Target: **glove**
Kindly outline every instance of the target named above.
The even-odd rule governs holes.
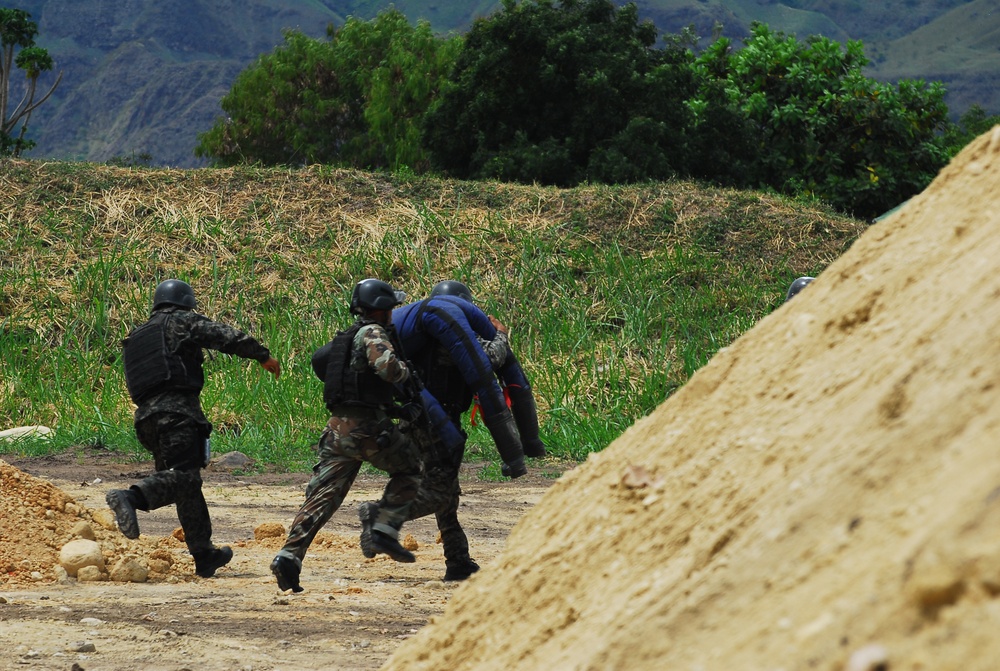
[[[527,470],[522,456],[509,463],[504,463],[501,468],[501,472],[503,476],[515,479],[527,474]]]
[[[423,404],[415,401],[404,404],[400,409],[399,414],[399,419],[410,423],[414,423],[421,418],[424,412]]]

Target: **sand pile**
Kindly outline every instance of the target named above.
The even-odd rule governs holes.
[[[33,477],[0,459],[0,585],[27,583],[47,583],[75,579],[60,566],[60,553],[69,543],[82,540],[95,542],[103,559],[101,569],[89,576],[81,575],[80,580],[155,581],[189,579],[194,567],[182,542],[173,537],[157,538],[143,536],[135,540],[128,540],[117,531],[112,513],[109,509],[89,510],[49,482]]]
[[[636,424],[605,450],[562,478],[514,529],[502,556],[457,591],[444,615],[398,649],[384,669],[740,669],[995,669],[1000,659],[1000,293],[1000,131],[998,126],[959,155],[921,196],[870,230],[808,288],[718,355],[654,413]]]

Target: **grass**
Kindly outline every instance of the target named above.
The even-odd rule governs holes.
[[[315,441],[327,417],[309,361],[312,352],[351,321],[346,305],[352,285],[362,277],[377,276],[421,299],[439,279],[456,278],[469,284],[485,309],[512,326],[512,343],[536,391],[544,438],[554,459],[579,460],[603,448],[642,415],[648,414],[712,357],[780,304],[789,283],[799,275],[817,275],[849,246],[865,225],[813,204],[683,182],[559,189],[374,174],[323,167],[178,170],[10,160],[0,163],[0,358],[0,428],[40,424],[56,429],[51,439],[23,441],[1,449],[31,455],[91,444],[138,458],[145,457],[133,434],[120,361],[120,341],[148,315],[152,289],[160,280],[176,276],[193,284],[202,313],[250,332],[267,345],[285,368],[278,382],[254,363],[217,354],[207,359],[203,405],[214,426],[213,451],[241,450],[269,470],[305,470],[311,465]],[[470,425],[470,459],[485,460],[484,478],[500,470],[487,431]]]

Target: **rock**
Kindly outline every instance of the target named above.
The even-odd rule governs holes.
[[[59,563],[67,572],[71,576],[77,576],[80,569],[88,566],[97,568],[99,572],[104,570],[104,559],[99,544],[92,540],[84,539],[78,539],[66,543],[60,551]]]
[[[97,626],[104,624],[104,621],[98,618],[90,617],[82,618],[79,623],[84,626],[92,627]]]
[[[78,641],[69,645],[66,649],[67,652],[85,653],[96,651],[96,646],[91,642]]]
[[[79,582],[96,582],[106,580],[107,576],[98,566],[88,565],[80,568],[76,573],[76,577]]]
[[[147,562],[149,572],[152,573],[166,574],[170,572],[171,563],[162,559],[150,558]]]
[[[233,451],[224,454],[217,458],[212,460],[206,470],[212,470],[230,472],[238,470],[245,470],[253,465],[253,460],[243,453],[237,451]]]
[[[105,529],[111,531],[117,531],[117,528],[114,513],[109,509],[105,508],[91,511],[91,519]]]
[[[417,540],[411,534],[407,534],[404,538],[401,543],[404,548],[412,552],[419,548],[419,544]]]
[[[115,582],[128,582],[141,583],[146,581],[148,576],[148,569],[137,562],[135,559],[126,557],[117,562],[110,572],[110,579]]]
[[[853,652],[848,661],[844,671],[885,671],[888,667],[888,651],[884,646],[877,644],[871,644],[858,649]]]
[[[286,534],[285,527],[279,523],[271,522],[261,524],[254,529],[254,536],[255,540],[261,540],[267,538],[283,538]]]
[[[95,532],[89,523],[85,521],[79,521],[73,528],[71,532],[73,535],[83,539],[92,541],[96,540]]]
[[[42,438],[49,438],[53,432],[49,427],[38,425],[34,426],[29,426],[17,427],[0,431],[0,441],[13,442],[23,439]]]

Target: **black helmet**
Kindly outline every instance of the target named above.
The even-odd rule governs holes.
[[[437,283],[432,289],[430,297],[441,296],[455,296],[466,300],[471,303],[475,303],[470,290],[465,284],[456,280],[445,280]]]
[[[193,290],[190,285],[183,281],[175,279],[168,279],[158,284],[155,290],[153,300],[153,311],[169,305],[173,305],[193,310],[197,307],[195,296]]]
[[[369,278],[358,282],[354,288],[351,299],[350,310],[352,314],[359,315],[372,310],[390,310],[397,305],[401,304],[405,299],[405,292],[397,291],[386,282],[373,278]]]
[[[816,278],[805,276],[793,281],[788,290],[785,301],[786,302],[799,293],[804,288]]]

